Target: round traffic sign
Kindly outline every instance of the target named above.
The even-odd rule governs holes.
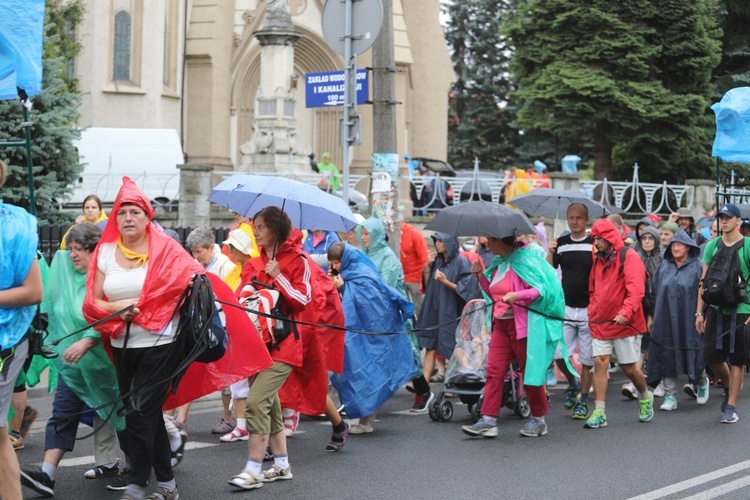
[[[352,0],[352,54],[357,55],[367,51],[378,37],[383,21],[383,9],[381,0]],[[344,55],[345,44],[344,37],[346,33],[346,2],[342,0],[326,0],[322,13],[322,29],[325,40],[331,49],[340,55]]]

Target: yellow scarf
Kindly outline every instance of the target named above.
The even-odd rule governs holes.
[[[130,260],[136,260],[135,267],[143,267],[146,263],[149,256],[149,253],[141,254],[137,253],[125,247],[122,241],[121,235],[119,236],[117,242],[118,247],[126,258]]]

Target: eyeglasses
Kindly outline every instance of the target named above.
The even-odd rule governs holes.
[[[654,237],[650,235],[646,235],[641,237],[641,241],[655,241],[655,239]]]
[[[74,253],[78,254],[86,252],[86,249],[80,246],[69,246],[67,249],[70,254]]]

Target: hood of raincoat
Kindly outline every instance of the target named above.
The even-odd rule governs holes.
[[[648,227],[655,228],[653,221],[648,217],[642,217],[637,223],[635,227],[635,232],[638,239],[640,239],[641,234],[644,229]],[[645,224],[645,227],[639,227],[643,224]]]
[[[459,243],[457,238],[446,233],[436,232],[432,235],[433,243],[437,239],[442,240],[445,245],[448,257],[448,261],[453,260],[459,253],[460,248]],[[441,255],[438,255],[437,259],[441,259]]]
[[[613,247],[613,251],[617,253],[625,245],[615,225],[607,219],[600,219],[593,224],[591,231],[591,235],[592,239],[597,236],[610,243]]]
[[[385,229],[380,217],[374,216],[365,220],[360,226],[366,229],[370,236],[370,246],[364,251],[368,256],[373,253],[376,253],[384,249],[389,247],[385,237]]]
[[[674,234],[674,235],[667,246],[664,255],[664,259],[674,263],[674,258],[671,251],[672,244],[676,242],[688,246],[688,261],[689,261],[700,256],[700,248],[686,232],[680,227]]]
[[[370,246],[364,251],[369,258],[376,266],[381,276],[387,284],[395,288],[405,294],[404,275],[402,266],[400,260],[387,243],[386,238],[385,228],[380,218],[376,217],[371,217],[363,222],[361,226],[368,231],[370,238]]]
[[[653,254],[658,254],[660,251],[660,237],[659,230],[652,226],[647,226],[642,228],[639,234],[636,246],[636,250],[641,254],[646,255],[645,251],[642,246],[640,239],[644,234],[649,234],[654,237],[655,241],[654,248],[651,252]]]

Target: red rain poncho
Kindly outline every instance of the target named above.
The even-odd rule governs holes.
[[[344,341],[345,331],[305,325],[298,325],[303,347],[303,366],[294,368],[279,392],[282,407],[292,409],[308,415],[317,415],[324,412],[328,383],[328,370],[338,373],[343,372]],[[308,262],[311,272],[311,303],[302,311],[295,315],[297,320],[309,323],[337,325],[343,327],[345,323],[340,297],[331,280],[313,260],[308,257]],[[301,252],[301,233],[295,229],[289,241],[295,249]]]
[[[252,323],[244,312],[229,306],[222,306],[227,318],[226,327],[229,338],[227,352],[221,360],[211,364],[193,363],[182,378],[177,393],[168,397],[163,409],[173,408],[222,389],[235,382],[248,377],[270,366],[272,362],[268,353]],[[149,235],[149,253],[147,274],[137,306],[140,311],[132,321],[150,331],[161,331],[172,318],[179,299],[194,274],[206,274],[203,269],[177,242],[149,223],[146,229]],[[144,210],[150,220],[154,214],[150,202],[130,178],[123,176],[123,184],[114,202],[110,218],[100,240],[100,244],[115,243],[120,235],[117,223],[117,214],[123,204],[133,204]],[[107,311],[97,306],[93,299],[94,282],[98,271],[98,260],[99,246],[92,256],[87,278],[87,292],[83,307],[83,314],[90,323],[110,315]],[[118,317],[98,327],[106,348],[110,351],[110,340],[126,323]],[[238,304],[231,291],[220,279],[209,274],[215,295],[221,300]]]

